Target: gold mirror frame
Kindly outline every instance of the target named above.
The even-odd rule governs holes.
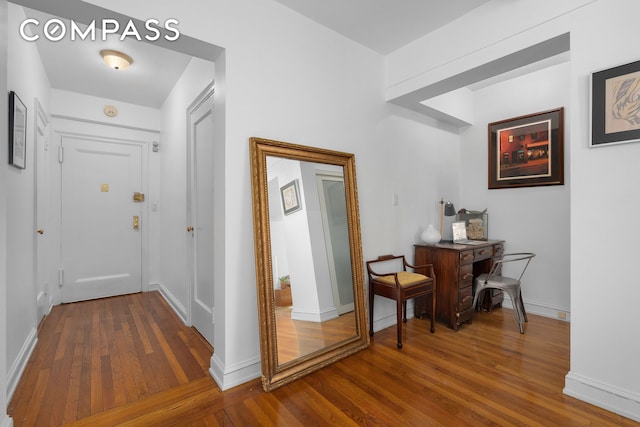
[[[265,391],[270,391],[361,350],[369,346],[369,334],[367,318],[364,285],[364,274],[355,169],[355,156],[352,154],[253,137],[250,142],[254,228],[254,238],[256,273],[256,281],[259,311],[262,382]],[[278,364],[278,344],[277,339],[272,262],[267,169],[267,156],[339,166],[343,167],[347,215],[354,297],[355,323],[354,336],[282,364]]]

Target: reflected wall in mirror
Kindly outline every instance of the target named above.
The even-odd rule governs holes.
[[[364,277],[355,172],[355,158],[352,154],[251,137],[250,143],[254,216],[257,288],[260,326],[263,389],[269,391],[367,347],[369,340],[364,291]]]

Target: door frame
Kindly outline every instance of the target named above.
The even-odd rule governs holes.
[[[55,265],[55,274],[58,278],[58,286],[49,286],[55,289],[55,303],[61,303],[61,290],[59,272],[63,267],[62,262],[62,165],[59,161],[61,154],[60,149],[63,137],[78,138],[84,138],[106,142],[141,146],[142,190],[146,197],[141,210],[141,284],[141,292],[147,292],[150,288],[150,263],[149,259],[151,218],[150,211],[151,197],[149,197],[150,165],[149,154],[153,141],[157,141],[159,132],[151,130],[108,125],[65,117],[59,117],[53,116],[50,145],[57,154],[51,153],[58,158],[58,166],[55,179],[55,195],[57,203],[57,235],[58,255],[57,259],[51,258],[50,265]]]
[[[328,180],[342,183],[344,188],[344,174],[332,171],[322,170],[316,170],[316,181],[322,221],[323,225],[323,231],[331,284],[334,306],[339,315],[350,312],[355,311],[355,301],[350,303],[344,304],[340,301],[337,276],[334,258],[333,254],[334,248],[332,236],[330,232],[329,221],[327,217],[326,199],[322,184],[324,180]]]
[[[53,230],[49,215],[51,188],[49,183],[50,171],[49,153],[50,143],[50,123],[49,118],[39,99],[34,98],[34,133],[35,137],[34,158],[35,165],[34,184],[35,191],[34,202],[34,249],[35,253],[34,274],[36,281],[36,301],[38,322],[45,316],[50,313],[53,303],[51,292],[50,274],[51,254],[49,242],[49,236]],[[44,283],[44,290],[40,287]],[[42,229],[43,234],[39,234]]]
[[[208,83],[187,108],[186,113],[187,136],[187,222],[189,227],[195,227],[195,213],[193,207],[195,191],[194,144],[192,132],[192,114],[207,101],[214,96],[215,88],[215,80]],[[193,301],[195,281],[196,257],[196,241],[193,237],[193,231],[187,230],[187,276],[188,280],[187,293],[187,304],[186,322],[187,326],[193,326]],[[215,307],[216,303],[215,286],[212,290],[214,297],[214,305],[212,308],[212,316],[211,320],[215,325]],[[214,266],[214,278],[215,276],[215,264]]]

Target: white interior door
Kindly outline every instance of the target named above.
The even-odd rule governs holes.
[[[211,86],[198,98],[189,111],[189,190],[189,211],[191,236],[190,255],[191,274],[190,293],[190,317],[191,323],[209,343],[213,345],[214,325],[213,321],[214,301],[214,220],[213,216],[214,206],[213,198],[214,194],[214,127],[213,90]]]
[[[35,144],[36,208],[36,271],[37,293],[37,309],[38,321],[49,312],[50,296],[49,288],[47,246],[49,241],[48,207],[50,193],[48,180],[49,172],[48,149],[49,151],[48,121],[37,100],[35,113],[36,126]]]
[[[62,283],[61,296],[63,302],[77,301],[138,292],[142,290],[141,265],[141,251],[142,203],[134,202],[133,197],[134,192],[142,192],[142,146],[133,144],[125,144],[97,138],[63,136],[62,141],[61,223]]]
[[[354,298],[350,248],[344,179],[342,175],[324,174],[319,173],[317,176],[326,248],[333,294],[334,304],[339,314],[343,314],[354,310]]]

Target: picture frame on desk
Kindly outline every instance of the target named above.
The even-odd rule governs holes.
[[[640,141],[640,104],[637,100],[640,96],[640,61],[626,64],[593,73],[591,77],[591,130],[590,147],[599,147]]]
[[[498,189],[554,185],[564,185],[564,107],[494,122],[488,125],[488,189]]]

